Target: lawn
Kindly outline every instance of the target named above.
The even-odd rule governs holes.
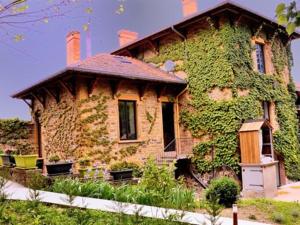
[[[66,208],[38,203],[18,201],[7,201],[0,204],[0,225],[15,225],[19,224],[34,225],[131,225],[135,224],[144,225],[183,225],[183,223],[176,222],[172,222],[169,220],[165,220],[145,218],[138,216],[128,216],[123,214],[119,214],[109,213],[92,210],[81,209],[71,208]]]
[[[238,202],[239,210],[239,218],[241,219],[250,220],[274,224],[296,225],[300,225],[300,204],[298,203],[285,202],[263,199],[251,199],[247,200],[241,200]],[[222,213],[223,216],[231,217],[232,214],[231,209],[225,209]]]

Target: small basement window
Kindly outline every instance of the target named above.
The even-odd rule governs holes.
[[[256,52],[257,64],[257,68],[260,73],[264,73],[266,72],[265,69],[265,64],[264,49],[264,45],[262,44],[256,43]]]
[[[126,101],[120,100],[119,103],[119,116],[120,136],[120,140],[136,140],[137,138],[136,125],[136,102],[134,101]]]

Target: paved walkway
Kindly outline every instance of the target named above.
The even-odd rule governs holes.
[[[76,197],[73,206],[76,207],[92,209],[108,212],[113,212],[118,213],[122,212],[129,215],[135,215],[138,211],[140,216],[163,219],[167,218],[171,215],[184,215],[179,221],[191,224],[201,224],[205,223],[210,224],[207,219],[207,215],[202,214],[170,209],[140,205],[136,204],[122,203],[114,201],[104,200],[91,198],[81,197]],[[6,186],[5,191],[9,199],[14,200],[29,200],[29,189],[22,186],[13,182],[9,181]],[[69,206],[68,202],[66,201],[67,197],[66,195],[52,192],[40,191],[40,196],[41,202],[54,204],[66,206]],[[239,225],[267,225],[263,223],[240,220],[239,221]],[[232,225],[232,218],[225,218],[221,217],[220,222],[224,225]]]
[[[300,204],[300,182],[298,182],[290,184],[280,187],[278,191],[278,196],[277,196],[273,199],[281,201],[295,202],[299,202]]]

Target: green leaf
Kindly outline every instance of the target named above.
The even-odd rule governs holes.
[[[24,36],[20,34],[16,34],[14,37],[14,41],[17,42],[23,41],[24,40]]]
[[[277,17],[278,21],[278,22],[280,25],[284,25],[288,23],[287,15],[283,14],[281,15],[280,15]]]
[[[83,26],[83,30],[86,31],[89,29],[89,24],[84,24]]]
[[[87,14],[91,14],[93,12],[93,8],[89,7],[85,9],[85,11]]]
[[[291,22],[289,23],[288,24],[286,28],[287,31],[290,36],[294,31],[295,31],[296,27],[295,23]]]
[[[277,5],[276,12],[277,15],[281,15],[286,8],[286,7],[285,3],[281,3]]]

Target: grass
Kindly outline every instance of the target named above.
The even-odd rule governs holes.
[[[241,200],[238,205],[241,209],[245,208],[249,208],[248,213],[251,214],[255,214],[250,210],[252,209],[256,210],[256,211],[261,213],[260,215],[261,217],[265,217],[270,222],[278,224],[293,225],[300,225],[300,204],[298,203],[284,202],[272,200],[262,199],[253,199],[249,200]],[[261,220],[259,219],[257,214],[257,220]]]
[[[109,213],[92,210],[81,209],[71,208],[66,208],[38,203],[33,204],[32,202],[14,201],[7,201],[0,204],[0,224],[7,225],[23,224],[30,225],[40,225],[44,224],[51,225],[132,225],[136,224],[143,225],[183,225],[183,223],[173,222],[169,219],[165,220],[145,218],[137,215],[131,216],[126,215],[119,213]]]

